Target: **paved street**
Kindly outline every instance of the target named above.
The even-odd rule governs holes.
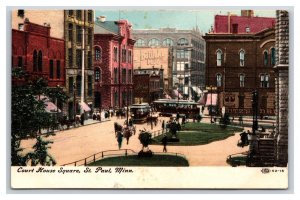
[[[54,156],[58,165],[64,164],[85,158],[98,152],[109,150],[117,150],[118,147],[114,132],[114,122],[116,121],[121,124],[126,120],[124,119],[117,119],[114,117],[109,121],[89,125],[73,129],[57,132],[55,136],[50,136],[45,139],[54,141],[49,150],[50,154]],[[185,155],[189,162],[190,166],[227,166],[226,160],[227,156],[231,154],[242,153],[248,149],[237,147],[237,143],[239,139],[239,134],[235,134],[235,136],[230,137],[225,140],[213,142],[207,145],[189,146],[167,146],[168,152],[180,153]],[[136,125],[137,129],[137,133],[131,137],[128,146],[125,139],[123,141],[122,148],[132,149],[136,152],[140,151],[142,147],[138,138],[139,130],[145,127],[147,130],[151,130],[151,126],[146,124]],[[26,148],[23,152],[28,152],[35,142],[32,138],[27,140],[22,141],[21,146]],[[160,145],[150,145],[150,149],[155,152],[162,152],[163,147]],[[160,121],[157,126],[153,126],[153,130],[157,130],[161,129],[161,120],[169,118],[159,117]],[[203,120],[208,121],[208,118]]]

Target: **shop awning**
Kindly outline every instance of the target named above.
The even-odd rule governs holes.
[[[182,98],[182,95],[177,91],[179,90],[173,90],[172,93],[172,95],[174,99],[178,99],[179,98],[177,97]]]
[[[91,108],[84,102],[80,103],[79,104],[83,110],[87,112],[91,111]]]
[[[194,86],[192,87],[191,87],[193,91],[197,94],[198,97],[201,96],[202,92],[198,87]]]
[[[166,94],[163,96],[167,99],[171,99],[171,97],[167,94]]]
[[[217,104],[217,94],[207,94],[206,104],[204,105],[208,106],[213,105],[211,106],[216,106]]]
[[[205,105],[206,101],[207,94],[203,95],[202,96],[198,102],[199,105]]]
[[[49,101],[45,102],[46,107],[45,108],[45,110],[48,112],[61,112],[61,110],[57,108],[57,106],[53,103]]]

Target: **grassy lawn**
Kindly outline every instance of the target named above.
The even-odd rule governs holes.
[[[169,142],[168,145],[188,146],[193,145],[202,145],[207,144],[214,141],[223,140],[229,137],[235,135],[232,133],[244,130],[241,128],[232,127],[228,127],[225,129],[220,128],[219,125],[214,124],[194,123],[187,123],[182,129],[181,131],[177,133],[178,137],[180,141],[179,142],[175,142],[173,143]],[[152,144],[161,144],[162,135],[153,138]],[[167,134],[168,138],[170,138],[171,137],[171,133]]]
[[[107,158],[97,161],[94,163],[89,164],[89,166],[149,166],[153,167],[174,166],[189,166],[189,165],[188,161],[184,158],[180,156],[166,155],[154,155],[151,157],[141,157],[141,158],[136,155],[132,155],[134,156],[123,156]]]

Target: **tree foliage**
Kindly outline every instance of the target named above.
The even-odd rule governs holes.
[[[150,133],[146,131],[142,131],[139,135],[139,139],[144,148],[148,147],[149,143],[150,145],[151,139],[151,133]]]
[[[64,101],[68,98],[63,92],[64,91],[59,91],[55,88],[48,88],[48,84],[46,79],[42,77],[31,77],[25,72],[19,68],[13,68],[12,73],[12,80],[21,80],[23,84],[12,84],[11,103],[11,161],[13,166],[26,165],[28,157],[21,155],[23,148],[20,148],[20,141],[25,138],[32,137],[37,137],[37,145],[47,145],[38,139],[42,129],[48,129],[54,126],[56,122],[53,118],[53,116],[45,110],[45,96],[60,98]],[[37,155],[44,156],[43,154],[38,153],[33,156],[33,154],[26,156],[31,156],[31,159],[37,159],[37,161],[33,161],[33,163],[42,161],[42,165],[48,163],[43,161],[43,158]]]

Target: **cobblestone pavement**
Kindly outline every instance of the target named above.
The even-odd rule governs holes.
[[[48,152],[57,160],[57,165],[61,165],[85,158],[99,152],[109,150],[118,150],[118,147],[114,132],[114,121],[123,124],[126,119],[118,119],[114,117],[109,121],[98,123],[58,132],[53,136],[45,138],[54,142]],[[213,142],[207,145],[189,146],[167,146],[168,152],[180,153],[185,155],[189,162],[190,166],[227,166],[226,159],[228,155],[245,152],[248,149],[237,147],[237,143],[240,137],[239,134],[235,134],[235,135],[224,140]],[[123,140],[122,149],[131,149],[136,152],[140,151],[142,146],[138,138],[139,130],[145,128],[151,131],[151,126],[146,124],[137,124],[137,133],[130,138],[128,146],[125,139]],[[24,153],[30,151],[35,142],[34,138],[21,141],[21,146],[25,148]],[[149,148],[155,152],[162,152],[163,147],[160,145],[150,145]],[[157,126],[153,126],[153,131],[161,129],[162,120],[166,120],[169,118],[160,117]],[[203,118],[204,122],[206,122],[210,119]]]

